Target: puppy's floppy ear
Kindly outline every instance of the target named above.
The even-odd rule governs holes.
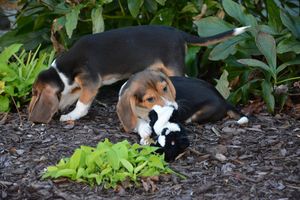
[[[126,92],[122,95],[117,104],[117,114],[126,132],[133,131],[137,124],[137,117],[135,109],[136,109],[136,98],[131,94],[127,91],[124,91]]]
[[[58,111],[59,101],[55,90],[52,86],[48,85],[45,86],[47,87],[45,87],[33,94],[29,107],[29,120],[33,122],[48,123],[56,112]]]
[[[169,78],[169,76],[168,78],[165,74],[164,78],[165,76],[165,81],[166,81],[170,89],[170,91],[175,101],[176,97],[176,92],[175,88],[173,84]]]

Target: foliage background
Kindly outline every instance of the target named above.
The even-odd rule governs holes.
[[[230,101],[235,104],[240,103],[247,103],[249,99],[262,98],[270,112],[275,112],[277,107],[279,111],[293,91],[293,85],[299,79],[300,47],[300,29],[299,2],[294,0],[246,0],[242,1],[224,0],[220,1],[206,0],[192,0],[188,1],[176,0],[68,0],[64,1],[54,0],[32,0],[28,1],[21,1],[16,23],[13,29],[0,38],[0,51],[4,52],[4,48],[16,43],[22,43],[26,51],[39,49],[35,59],[42,58],[43,52],[50,52],[53,48],[57,53],[67,50],[81,35],[100,32],[111,29],[135,25],[152,24],[170,25],[185,31],[202,36],[213,35],[236,27],[252,25],[247,33],[230,39],[214,46],[204,47],[190,47],[186,58],[187,68],[187,73],[192,76],[196,76],[217,84],[218,90]],[[5,78],[10,75],[1,68],[0,78],[2,86],[1,98],[12,99],[7,87],[8,83]],[[14,53],[7,61],[0,61],[6,63],[13,63],[20,67],[27,63],[28,55],[21,59],[16,59],[22,51]],[[25,97],[13,96],[20,105],[27,103],[30,86],[20,95]],[[45,68],[51,60],[47,60],[42,67],[35,68],[37,72]],[[1,111],[8,111],[12,104],[10,100],[9,106]],[[31,78],[29,84],[33,84]],[[21,101],[20,98],[26,99]]]

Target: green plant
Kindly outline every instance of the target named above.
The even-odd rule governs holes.
[[[73,155],[69,158],[61,159],[59,163],[55,166],[49,166],[43,176],[43,178],[53,178],[66,177],[81,182],[86,182],[92,185],[96,184],[98,185],[103,184],[105,188],[114,188],[123,181],[128,180],[132,181],[137,184],[140,177],[156,176],[163,174],[176,173],[169,168],[164,160],[164,156],[154,153],[157,149],[157,147],[145,146],[141,146],[137,144],[130,145],[128,141],[124,140],[124,141],[113,144],[107,139],[103,142],[99,142],[96,148],[86,146],[82,146],[78,149],[76,149]]]
[[[38,58],[39,47],[33,52],[31,51],[27,52],[24,50],[20,51],[22,46],[21,44],[15,44],[6,48],[1,52],[0,57],[0,112],[6,112],[10,110],[13,103],[17,108],[29,101],[29,95],[31,91],[31,87],[37,75],[41,70],[46,68],[52,61],[54,56],[54,52],[49,54],[45,52],[40,54]]]
[[[17,41],[23,43],[26,49],[34,49],[41,43],[43,48],[52,44],[57,51],[67,48],[79,37],[85,34],[96,33],[115,28],[133,25],[152,24],[156,24],[173,25],[189,32],[193,32],[192,23],[192,16],[199,12],[201,3],[196,0],[192,0],[187,2],[178,0],[126,0],[90,0],[78,1],[72,0],[68,1],[50,0],[33,0],[29,1],[19,1],[23,7],[18,14],[15,28],[0,38],[0,46],[7,46]]]
[[[282,84],[289,84],[295,80],[300,79],[299,72],[300,57],[297,55],[300,51],[300,17],[292,15],[286,3],[287,1],[281,3],[273,0],[257,1],[260,6],[255,5],[255,2],[246,1],[245,4],[249,6],[251,3],[253,9],[245,9],[245,7],[231,0],[223,0],[222,5],[226,14],[224,20],[216,17],[206,17],[196,22],[199,35],[203,36],[207,36],[213,33],[225,31],[237,26],[252,26],[248,33],[232,38],[209,49],[208,56],[210,60],[226,62],[224,69],[229,72],[228,79],[231,80],[239,76],[240,83],[233,93],[230,94],[229,100],[235,104],[241,101],[246,104],[251,95],[262,96],[270,113],[274,113],[276,102],[282,108],[288,94],[276,94],[275,89]],[[255,12],[255,7],[260,8]]]

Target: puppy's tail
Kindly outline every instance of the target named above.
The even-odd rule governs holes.
[[[249,121],[249,120],[245,115],[238,111],[235,107],[230,104],[227,104],[227,115],[231,118],[232,118],[236,119],[238,124],[241,125],[247,124]]]
[[[182,32],[182,34],[186,42],[189,44],[197,46],[206,46],[217,43],[233,36],[235,36],[243,33],[251,26],[245,26],[243,27],[237,28],[221,33],[212,36],[206,37],[201,37]]]

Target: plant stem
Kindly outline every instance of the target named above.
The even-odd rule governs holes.
[[[300,77],[294,77],[286,79],[276,82],[278,83],[276,84],[280,84],[288,81],[300,79]]]

